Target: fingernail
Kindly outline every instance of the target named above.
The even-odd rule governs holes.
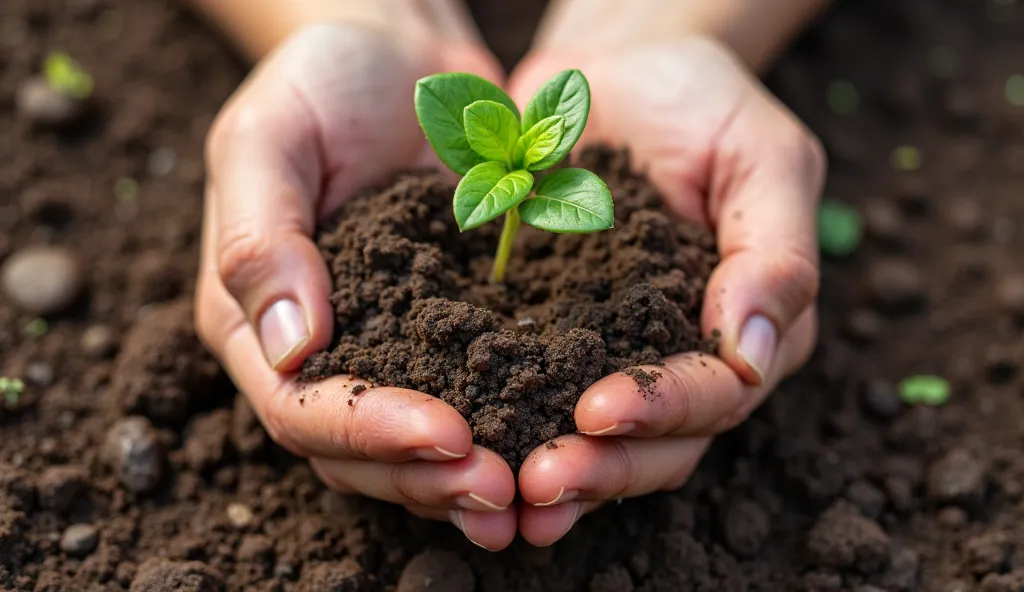
[[[461,510],[454,510],[449,512],[449,518],[451,523],[462,532],[467,539],[475,545],[489,551],[491,551],[474,540],[466,531]]]
[[[465,458],[467,454],[460,454],[452,452],[440,447],[434,446],[435,447],[423,448],[414,450],[414,454],[418,459],[435,462],[441,462]]]
[[[575,508],[574,513],[570,515],[571,519],[566,526],[563,527],[563,533],[553,542],[556,542],[568,534],[581,517],[583,512],[583,504],[580,502],[574,502]]]
[[[769,319],[761,315],[753,315],[746,322],[741,332],[737,349],[737,353],[754,371],[758,376],[760,385],[764,382],[767,373],[771,368],[775,355],[778,340],[776,328]]]
[[[578,490],[574,490],[566,491],[564,487],[561,487],[557,495],[551,500],[547,502],[533,504],[534,506],[543,507],[551,506],[562,503],[567,503],[577,498],[580,493]]]
[[[496,504],[485,498],[471,492],[456,498],[456,503],[461,507],[468,510],[479,511],[484,512],[505,510],[508,506],[503,506]]]
[[[636,424],[632,422],[618,422],[608,427],[603,429],[591,431],[581,431],[582,434],[590,436],[615,436],[628,434],[636,429]]]
[[[280,367],[308,342],[310,338],[306,320],[300,308],[295,302],[285,299],[276,302],[265,311],[259,321],[259,336],[267,359],[275,369]]]

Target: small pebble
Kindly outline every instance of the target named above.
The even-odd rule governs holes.
[[[25,377],[27,381],[36,386],[45,388],[51,385],[54,380],[54,371],[51,365],[45,362],[32,362],[27,365],[25,369]]]
[[[1007,535],[1000,531],[994,531],[973,537],[964,542],[963,547],[965,558],[965,567],[976,576],[982,576],[989,573],[1001,571],[1012,549],[1012,543]]]
[[[878,306],[887,310],[901,309],[918,304],[924,299],[925,293],[924,279],[920,269],[908,260],[891,258],[874,260],[867,270],[866,278],[867,288],[872,299]]]
[[[955,448],[931,465],[928,471],[927,482],[927,494],[930,500],[942,503],[976,503],[983,497],[986,483],[986,468],[983,462],[965,449]]]
[[[40,504],[43,508],[59,512],[65,512],[88,486],[88,475],[83,467],[72,465],[48,467],[40,476],[37,483],[38,493]]]
[[[246,505],[239,503],[230,503],[226,511],[229,521],[235,528],[242,529],[249,525],[254,520],[254,515],[251,509]]]
[[[295,569],[291,564],[282,562],[274,565],[273,570],[273,576],[278,579],[292,579],[295,574]]]
[[[62,535],[60,541],[60,547],[67,554],[80,557],[88,554],[96,548],[98,541],[98,531],[92,524],[73,524],[66,529]]]
[[[868,202],[863,209],[864,220],[867,233],[874,238],[890,242],[898,242],[902,240],[904,234],[903,227],[904,222],[900,209],[890,200],[876,199]]]
[[[44,77],[33,77],[24,82],[18,90],[16,100],[18,112],[35,125],[50,127],[58,127],[70,125],[80,119],[85,111],[85,103],[63,94],[52,88]]]
[[[435,590],[449,592],[473,592],[476,586],[476,579],[471,568],[455,552],[429,549],[413,557],[406,565],[399,578],[395,592],[427,592]]]
[[[964,510],[956,506],[951,506],[941,509],[937,515],[938,522],[944,527],[955,530],[961,528],[967,524],[968,516]]]
[[[881,570],[887,563],[891,545],[890,538],[876,522],[862,516],[858,510],[845,502],[839,502],[820,515],[817,522],[808,533],[807,547],[812,560],[819,566],[841,569],[854,568],[862,573],[869,574]]]
[[[722,530],[729,548],[738,555],[748,557],[756,555],[770,534],[771,524],[768,514],[754,500],[740,499],[733,502],[727,507],[722,520]]]
[[[991,232],[993,240],[997,243],[1003,245],[1007,244],[1014,240],[1016,233],[1016,224],[1014,220],[1007,217],[1000,217],[994,221]]]
[[[875,341],[883,330],[883,320],[878,314],[869,309],[861,308],[853,311],[846,316],[844,328],[848,336],[854,340],[863,343],[870,343]]]
[[[154,176],[158,177],[165,176],[173,171],[177,163],[177,154],[172,148],[159,148],[150,153],[147,163],[148,171]]]
[[[945,209],[945,218],[948,225],[958,237],[968,239],[980,238],[984,233],[985,220],[984,213],[977,202],[966,198],[962,198],[951,202]]]
[[[880,419],[892,419],[902,410],[903,404],[893,385],[883,380],[874,380],[867,383],[862,389],[862,401],[864,409]]]
[[[158,439],[157,434],[149,420],[141,416],[132,416],[121,419],[108,430],[103,452],[106,460],[118,475],[122,484],[129,490],[136,493],[145,493],[156,487],[163,477],[164,461],[164,453]]]
[[[844,496],[856,505],[867,518],[876,519],[881,515],[886,503],[886,497],[884,493],[866,480],[857,480],[848,486]]]
[[[85,354],[91,358],[98,360],[107,358],[113,354],[117,346],[116,336],[113,330],[105,325],[92,325],[82,333],[80,346]]]
[[[997,287],[997,298],[1000,305],[1004,311],[1015,316],[1024,317],[1024,273],[1008,275],[1002,278]]]
[[[82,285],[82,278],[80,268],[75,258],[67,249],[56,247],[30,247],[12,254],[0,269],[0,291],[18,307],[33,315],[45,315],[59,312],[69,307],[79,295]]]

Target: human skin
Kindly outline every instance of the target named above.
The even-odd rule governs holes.
[[[663,192],[669,209],[715,227],[723,260],[712,276],[702,322],[705,331],[721,330],[721,356],[696,365],[688,354],[667,359],[657,386],[661,396],[645,401],[629,378],[614,374],[586,391],[575,411],[580,434],[562,437],[559,449],[537,449],[516,477],[497,454],[473,445],[467,422],[447,404],[401,388],[369,388],[353,408],[344,403],[354,380],[341,376],[317,385],[318,395],[300,404],[293,373],[308,355],[328,346],[333,328],[328,271],[311,238],[315,222],[361,188],[407,166],[437,163],[415,120],[411,91],[417,78],[439,71],[469,71],[503,84],[505,79],[456,0],[383,0],[377,3],[334,0],[192,0],[259,65],[220,114],[208,138],[208,182],[197,314],[198,332],[250,400],[275,441],[309,459],[319,476],[333,488],[400,503],[419,516],[452,521],[475,543],[492,551],[506,547],[518,532],[535,545],[550,545],[566,533],[581,515],[606,501],[680,486],[696,465],[712,436],[744,420],[781,378],[802,364],[815,342],[814,303],[818,280],[814,216],[825,166],[820,147],[808,130],[760,85],[751,69],[762,69],[823,2],[819,0],[781,0],[772,4],[743,0],[665,2],[646,0],[612,6],[610,0],[565,0],[554,3],[528,56],[506,86],[521,105],[545,78],[563,68],[580,68],[589,78],[594,99],[584,141],[626,143]],[[523,501],[513,506],[517,485]]]

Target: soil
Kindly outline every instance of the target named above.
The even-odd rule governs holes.
[[[632,173],[627,154],[593,149],[583,152],[579,163],[603,176],[616,201],[616,228],[589,235],[557,235],[523,227],[503,284],[495,286],[488,279],[501,224],[486,225],[479,233],[460,233],[450,211],[454,188],[437,173],[404,175],[386,189],[352,199],[318,237],[318,245],[334,277],[335,336],[331,349],[307,359],[301,378],[312,381],[336,374],[353,374],[376,385],[408,388],[439,397],[468,418],[476,442],[500,453],[515,471],[533,449],[558,436],[576,431],[572,412],[582,392],[601,377],[640,364],[658,363],[662,356],[712,347],[701,340],[699,320],[705,286],[717,259],[713,235],[691,223],[675,221],[660,207],[660,195],[643,177]],[[653,380],[642,369],[635,378],[647,397]]]
[[[78,259],[81,284],[66,309],[40,318],[0,296],[0,375],[26,379],[24,394],[4,398],[0,428],[0,588],[7,590],[426,590],[621,592],[713,591],[1017,591],[1024,587],[1024,454],[1021,449],[1024,306],[1024,201],[1024,115],[1020,58],[1024,45],[1024,15],[1014,2],[959,0],[870,0],[842,3],[786,56],[768,83],[823,138],[833,162],[826,195],[854,205],[865,217],[866,240],[852,257],[824,260],[820,346],[809,366],[783,385],[746,424],[717,439],[690,482],[680,490],[613,504],[585,518],[553,548],[534,549],[521,541],[495,555],[471,545],[450,525],[424,522],[393,506],[327,492],[305,464],[271,443],[250,408],[225,381],[188,328],[201,218],[202,140],[214,113],[245,72],[215,35],[175,5],[157,0],[6,0],[0,3],[0,260],[33,246],[62,247]],[[17,112],[17,93],[52,47],[69,51],[96,77],[97,96],[90,115],[70,129],[38,129]],[[894,386],[903,376],[937,372],[952,381],[953,397],[942,407],[910,407],[900,402]],[[898,171],[891,157],[900,146],[916,148],[920,163]],[[42,289],[72,285],[46,276]]]

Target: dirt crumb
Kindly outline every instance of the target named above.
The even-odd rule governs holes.
[[[629,367],[622,372],[633,379],[645,399],[650,400],[657,396],[657,391],[655,387],[657,380],[661,378],[661,373],[656,371],[647,371],[640,367]]]

